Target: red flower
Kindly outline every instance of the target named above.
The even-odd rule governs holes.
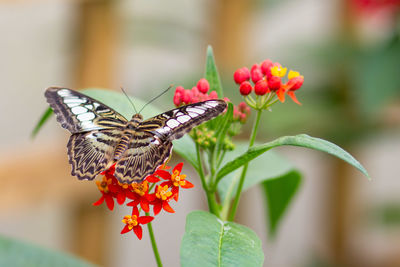
[[[172,188],[171,193],[172,191],[172,195],[171,197],[176,201],[178,201],[179,195],[179,189],[180,187],[185,188],[193,188],[194,186],[192,183],[186,180],[186,175],[182,174],[181,173],[183,165],[183,163],[180,163],[176,165],[172,171],[172,176],[169,172],[163,171],[165,172],[160,172],[159,175],[162,179],[166,180],[168,180],[160,184],[162,187],[169,186],[167,187]]]
[[[140,183],[132,183],[131,186],[131,190],[132,190],[128,197],[134,201],[128,203],[127,206],[131,206],[135,207],[140,204],[141,208],[146,212],[149,212],[149,208],[148,191],[149,189],[147,180],[144,181]]]
[[[132,211],[132,215],[128,215],[124,216],[122,222],[127,225],[122,229],[121,234],[124,234],[132,230],[135,233],[139,240],[143,239],[142,238],[142,228],[140,224],[146,224],[150,222],[155,218],[151,216],[139,216],[139,212],[137,207],[134,207]]]
[[[150,202],[150,204],[154,205],[153,208],[154,215],[156,215],[163,209],[168,212],[172,213],[176,212],[170,207],[169,203],[168,203],[172,196],[172,192],[169,189],[168,185],[160,186],[162,185],[157,185],[155,193],[151,194],[148,195],[148,199]]]

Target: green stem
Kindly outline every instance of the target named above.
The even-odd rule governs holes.
[[[235,197],[233,202],[231,211],[229,217],[229,221],[233,221],[234,218],[236,213],[241,194],[243,186],[247,171],[248,167],[248,163],[243,166],[242,171],[239,182]],[[257,112],[256,119],[255,119],[250,139],[248,148],[251,148],[254,144],[256,137],[256,135],[258,128],[262,112],[260,108]]]
[[[158,250],[154,234],[151,222],[147,224],[148,229],[151,242],[152,247],[156,262],[158,267],[162,267],[163,266],[161,260]],[[145,212],[146,216],[149,216],[149,213]]]
[[[210,191],[208,186],[206,180],[203,167],[202,159],[201,158],[200,147],[196,142],[196,147],[197,159],[199,167],[199,175],[201,180],[202,186],[206,194],[209,211],[218,216],[219,214],[218,204],[217,203],[214,194]]]

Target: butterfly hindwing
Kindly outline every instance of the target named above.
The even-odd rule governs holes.
[[[153,174],[157,169],[161,165],[169,158],[172,150],[172,143],[167,140],[164,141],[149,132],[144,131],[142,132],[136,132],[134,138],[131,139],[125,152],[117,162],[115,168],[115,177],[122,183],[140,182],[149,175]]]
[[[149,119],[142,122],[139,128],[140,130],[149,131],[165,140],[172,140],[181,138],[185,134],[189,132],[193,128],[217,116],[225,110],[227,106],[226,101],[217,99],[215,100],[210,100],[196,103],[180,107],[166,112]]]
[[[123,116],[106,105],[90,97],[76,91],[65,88],[51,87],[46,90],[45,95],[49,104],[55,112],[56,116],[62,127],[68,129],[72,134],[76,133],[102,129],[108,129],[116,127],[124,127],[127,121]]]
[[[86,132],[87,133],[79,133],[71,135],[70,139],[67,146],[68,148],[69,161],[72,167],[71,175],[76,176],[80,179],[92,180],[101,172],[111,165],[115,147],[117,144],[121,137],[122,131],[113,129],[106,129],[106,130]]]

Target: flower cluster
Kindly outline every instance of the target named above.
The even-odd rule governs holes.
[[[214,99],[218,99],[218,95],[215,91],[211,91],[208,95],[207,92],[209,91],[210,87],[209,83],[206,79],[202,78],[198,82],[196,86],[192,87],[192,89],[185,89],[181,86],[177,86],[175,92],[173,99],[174,104],[178,107],[182,105],[185,105],[204,101]]]
[[[283,83],[282,79],[286,76],[287,68],[282,67],[278,62],[274,63],[268,59],[259,64],[254,64],[250,70],[245,67],[236,70],[234,74],[234,79],[237,84],[239,84],[239,90],[241,95],[245,96],[246,103],[251,107],[257,109],[266,109],[278,100],[274,99],[275,95],[279,101],[284,102],[286,93],[295,103],[300,104],[295,95],[295,91],[301,88],[305,78],[298,72],[290,70],[287,76],[287,81]],[[254,99],[250,94],[254,92],[257,99]]]
[[[210,87],[209,83],[204,77],[198,81],[196,86],[192,87],[192,89],[185,89],[181,86],[176,87],[173,99],[174,104],[178,107],[180,106],[218,98],[216,91],[212,91],[208,94]],[[240,131],[240,125],[245,123],[250,115],[250,109],[245,102],[241,102],[238,106],[234,106],[233,112],[232,123],[227,135],[224,141],[222,149],[225,150],[234,150],[234,145],[231,140],[231,136],[237,135]],[[215,130],[215,126],[210,126],[207,122],[193,129],[190,133],[190,135],[196,143],[205,149],[213,149],[216,143],[218,131]],[[226,97],[223,99],[227,102],[232,102]]]
[[[126,233],[132,230],[140,240],[142,237],[142,229],[141,225],[151,222],[154,218],[153,216],[140,216],[140,209],[149,214],[152,205],[154,216],[158,215],[162,209],[167,212],[174,213],[174,211],[169,204],[170,200],[178,201],[180,188],[191,188],[195,186],[186,179],[186,175],[181,174],[183,163],[178,163],[172,170],[172,174],[168,171],[171,167],[164,165],[160,166],[155,173],[149,176],[141,183],[122,184],[114,177],[115,165],[101,174],[105,175],[101,181],[96,181],[98,188],[102,195],[93,205],[97,206],[105,202],[109,210],[113,210],[114,206],[114,199],[119,205],[123,205],[127,199],[132,200],[126,205],[132,207],[132,211],[131,215],[126,215],[122,221],[125,225],[120,234]]]

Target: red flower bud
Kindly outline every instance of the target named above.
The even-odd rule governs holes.
[[[198,81],[197,86],[198,90],[202,93],[207,93],[209,89],[210,88],[209,83],[205,78],[203,78]]]
[[[241,84],[241,83],[250,79],[250,73],[248,69],[249,68],[244,67],[235,71],[234,75],[234,79],[237,84]]]
[[[268,59],[264,60],[261,64],[261,69],[263,74],[268,76],[268,75],[270,76],[271,75],[271,71],[270,70],[273,65],[272,61]]]
[[[182,101],[181,93],[176,91],[174,95],[173,100],[174,105],[178,107],[179,106],[181,105]]]
[[[254,64],[251,69],[251,78],[254,83],[255,83],[263,78],[263,74],[261,70],[261,68],[258,64]]]
[[[262,79],[257,82],[254,87],[255,93],[257,95],[264,95],[270,91],[268,87],[268,82],[264,79]]]
[[[212,91],[211,93],[210,91],[209,98],[210,99],[218,99],[218,95],[216,91]]]
[[[175,92],[175,93],[179,92],[182,96],[184,93],[185,89],[181,86],[177,86]]]
[[[182,98],[182,102],[186,104],[187,104],[191,103],[192,95],[190,90],[185,90],[183,95]]]
[[[223,98],[225,102],[231,102],[229,98],[225,97]]]
[[[287,86],[290,91],[294,91],[299,89],[303,84],[304,80],[304,77],[302,76],[298,76],[293,78],[288,81]]]
[[[277,76],[271,76],[271,77],[268,81],[268,85],[270,89],[270,90],[274,91],[278,90],[281,86],[281,78]]]
[[[241,83],[239,88],[240,92],[241,95],[246,96],[250,94],[252,90],[253,89],[251,84],[249,83],[251,82],[245,81]]]

